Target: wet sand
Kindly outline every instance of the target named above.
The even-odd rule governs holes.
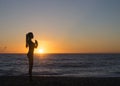
[[[120,77],[105,77],[107,78],[99,77],[100,78],[96,77],[59,77],[49,76],[51,77],[47,76],[33,76],[33,81],[31,81],[30,82],[29,77],[25,76],[1,76],[0,79],[0,86],[120,86]]]

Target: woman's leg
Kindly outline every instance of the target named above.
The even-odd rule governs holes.
[[[32,74],[33,62],[33,57],[30,57],[29,60],[29,76],[31,80],[32,78]]]

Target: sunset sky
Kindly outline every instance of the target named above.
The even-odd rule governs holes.
[[[120,53],[120,0],[0,0],[0,53],[26,53],[28,49],[25,46],[25,36],[27,32],[33,32],[35,37],[34,40],[37,39],[39,43],[38,50],[37,48],[35,52],[39,52],[39,49],[43,49],[45,54],[46,53]]]

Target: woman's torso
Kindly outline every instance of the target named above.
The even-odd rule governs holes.
[[[28,54],[29,54],[33,55],[35,44],[31,41],[27,42],[29,43],[29,49]]]

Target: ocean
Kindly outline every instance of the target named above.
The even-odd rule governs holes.
[[[34,54],[34,58],[33,75],[36,76],[63,76],[80,77],[120,77],[120,54],[40,54],[36,54],[35,56]],[[28,76],[28,59],[26,55],[27,54],[0,54],[0,76]]]

